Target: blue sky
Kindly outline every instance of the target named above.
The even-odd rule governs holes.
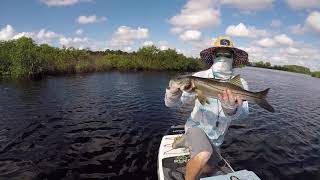
[[[178,51],[188,56],[198,56],[201,50],[211,46],[213,40],[220,35],[229,35],[234,39],[236,46],[247,51],[249,55],[250,61],[266,60],[274,64],[294,64],[307,66],[313,70],[320,70],[320,0],[163,0],[159,1],[141,0],[36,0],[2,0],[0,8],[0,40],[10,40],[25,36],[33,38],[39,44],[46,43],[59,47],[89,48],[93,50],[116,49],[127,51],[134,51],[145,45],[156,45],[161,49],[174,48]]]

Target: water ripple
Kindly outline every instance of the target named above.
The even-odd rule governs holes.
[[[157,153],[161,138],[166,129],[173,124],[183,124],[191,111],[192,105],[184,108],[166,108],[163,101],[165,88],[172,74],[166,73],[149,72],[139,73],[113,73],[100,73],[83,76],[71,76],[51,78],[32,82],[0,82],[0,127],[0,179],[141,179],[157,179]],[[270,87],[268,101],[276,108],[276,113],[269,113],[254,104],[250,103],[250,116],[245,120],[233,122],[222,146],[222,153],[231,163],[235,169],[247,169],[255,172],[264,179],[320,179],[320,101],[320,79],[292,73],[264,69],[250,68],[237,70],[248,82],[251,90],[258,91]]]

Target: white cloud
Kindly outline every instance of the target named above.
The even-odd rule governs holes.
[[[180,13],[170,18],[169,23],[173,25],[174,27],[172,31],[175,32],[188,29],[199,29],[211,27],[215,27],[221,23],[220,16],[220,11],[218,8],[218,0],[189,0],[185,6],[183,8]]]
[[[105,48],[102,48],[104,43],[103,42],[99,42],[93,39],[91,39],[87,37],[65,37],[63,36],[59,38],[59,43],[60,45],[68,48],[72,47],[78,49],[85,49],[87,48],[91,50],[102,50]]]
[[[6,25],[5,27],[1,29],[0,34],[0,40],[9,40],[13,38],[15,34],[15,31],[11,25]]]
[[[68,47],[72,47],[80,49],[88,48],[92,50],[104,50],[100,47],[103,47],[103,43],[86,37],[81,38],[79,37],[70,38],[72,37],[66,37],[62,35],[52,31],[44,29],[38,30],[40,31],[28,32],[16,32],[16,30],[10,25],[6,25],[5,27],[0,30],[0,40],[14,40],[23,37],[28,37],[33,39],[37,44],[41,44],[45,43],[50,45],[55,46],[59,44],[62,46]]]
[[[46,31],[45,29],[41,29],[37,34],[36,37],[39,39],[43,39],[47,38],[50,39],[60,36],[54,32],[50,31]]]
[[[292,8],[295,9],[304,9],[319,8],[320,6],[320,1],[318,0],[287,0],[288,5]]]
[[[311,12],[308,17],[307,17],[305,21],[305,25],[308,29],[312,30],[312,31],[320,34],[320,12],[316,11],[312,12]]]
[[[20,32],[22,33],[18,33],[14,35],[12,39],[18,39],[22,37],[27,37],[31,38],[35,40],[35,34],[37,33],[33,32]]]
[[[184,54],[184,50],[180,49],[176,49],[176,52],[180,54]]]
[[[155,44],[151,41],[145,41],[143,44],[143,46],[151,46]]]
[[[284,50],[289,54],[294,55],[298,55],[300,53],[300,49],[292,47],[289,47]]]
[[[77,29],[75,33],[78,35],[81,35],[83,32],[83,30],[81,29]]]
[[[168,42],[169,41],[161,40],[155,43],[151,41],[146,41],[141,45],[144,46],[152,46],[152,45],[157,47],[158,49],[162,50],[166,50],[170,48],[171,49],[175,49],[178,53],[178,48],[177,50],[176,47]],[[182,51],[180,50],[179,50],[180,53]]]
[[[169,43],[166,41],[159,41],[159,49],[161,50],[165,50],[169,49]]]
[[[72,47],[82,49],[86,48],[85,45],[86,44],[89,42],[88,38],[82,38],[78,37],[72,38],[61,37],[59,40],[60,45],[67,47]]]
[[[272,7],[273,0],[221,0],[221,3],[227,5],[231,5],[229,6],[235,7],[242,10],[259,10],[268,8]]]
[[[206,28],[212,28],[217,26],[221,24],[221,16],[220,7],[223,5],[229,5],[233,6],[242,10],[258,10],[267,8],[272,7],[273,0],[259,0],[261,1],[253,0],[248,0],[244,1],[240,0],[188,0],[184,6],[179,13],[169,19],[169,23],[172,25],[171,32],[175,34],[179,34],[179,39],[188,39],[184,32],[191,29],[199,31]],[[251,37],[264,37],[269,36],[272,34],[266,30],[258,29],[254,27],[247,27],[241,23],[238,25],[232,25],[225,31],[234,36]],[[192,46],[197,46],[200,44],[197,42],[192,42]],[[200,50],[198,47],[195,48],[192,47],[192,49]],[[189,52],[193,50],[187,51]]]
[[[278,35],[274,37],[274,40],[281,45],[289,45],[289,46],[293,44],[293,40],[285,34],[280,34],[282,35]]]
[[[233,25],[228,26],[225,32],[226,34],[231,36],[246,37],[252,37],[252,34],[249,33],[249,31],[246,26],[242,23],[238,24],[237,26]]]
[[[200,51],[204,49],[212,46],[214,41],[217,39],[214,38],[204,38],[200,41],[198,41],[192,42],[193,47],[199,50],[198,54],[199,52],[200,54]]]
[[[266,52],[266,50],[267,49],[263,48],[257,46],[254,46],[250,47],[239,47],[239,48],[244,50],[250,54],[254,55],[255,54],[260,54],[260,55]]]
[[[309,68],[313,71],[318,71],[320,70],[320,66],[319,59],[313,54],[318,54],[320,53],[320,49],[316,47],[310,46],[304,45],[306,46],[298,47],[293,47],[271,48],[262,48],[254,46],[254,47],[241,48],[248,52],[249,56],[249,61],[252,62],[262,61],[267,62],[271,62],[272,65],[289,65],[287,64],[299,65],[304,66]]]
[[[91,24],[100,22],[108,20],[107,19],[107,18],[103,16],[99,18],[98,19],[96,15],[92,15],[90,16],[79,16],[76,21],[77,23],[82,24]]]
[[[164,40],[160,40],[159,42],[158,40],[157,46],[160,50],[175,49],[176,49],[176,47],[168,42],[169,41]]]
[[[196,30],[188,30],[186,31],[180,35],[180,39],[183,41],[196,41],[201,39],[201,32]]]
[[[149,34],[149,30],[145,28],[138,27],[137,29],[134,29],[130,27],[126,26],[120,26],[117,30],[113,35],[111,40],[109,43],[110,46],[129,46],[133,44],[136,40],[139,40],[148,38]]]
[[[82,2],[90,2],[90,0],[42,0],[40,1],[48,6],[68,6],[76,4]]]
[[[183,32],[184,29],[180,27],[174,27],[169,30],[174,34],[177,34]]]
[[[13,38],[13,39],[17,39],[24,36],[24,37],[28,37],[33,39],[34,40],[39,44],[45,44],[43,43],[50,44],[51,44],[53,40],[57,39],[58,38],[62,36],[52,31],[49,31],[45,29],[42,29],[38,32],[23,32],[16,34]]]
[[[261,30],[257,29],[254,27],[249,27],[247,28],[243,23],[239,23],[241,24],[235,25],[237,26],[233,25],[228,26],[225,32],[227,35],[239,37],[247,37],[254,38],[260,36],[267,36],[271,34],[269,32],[265,30]]]
[[[163,50],[161,51],[169,49],[169,47],[165,45],[161,45],[159,48],[161,49],[159,50]]]
[[[262,47],[268,48],[284,46],[290,46],[294,44],[294,41],[289,37],[285,34],[282,34],[278,35],[273,38],[264,38],[258,41],[257,40],[257,44],[261,46]]]
[[[105,43],[103,42],[97,41],[93,39],[86,37],[67,37],[63,36],[58,39],[58,43],[62,46],[69,48],[72,47],[78,49],[87,49],[87,48],[91,50],[97,51],[98,50],[102,50],[106,49],[104,48],[103,47]]]
[[[42,29],[38,32],[19,32],[21,33],[16,32],[12,26],[10,25],[6,25],[5,27],[1,29],[0,34],[0,40],[10,40],[17,39],[23,37],[27,37],[31,38],[40,44],[47,43],[51,43],[52,41],[53,40],[61,36],[61,35],[58,34],[52,31],[49,31],[45,29]]]
[[[131,47],[125,47],[123,50],[126,52],[132,52],[133,50],[133,48]]]
[[[306,29],[304,29],[306,28],[300,25],[302,24],[297,24],[290,27],[290,32],[293,34],[300,35],[304,34]]]
[[[273,39],[269,38],[265,38],[263,39],[262,39],[257,42],[258,44],[259,45],[263,47],[275,47],[277,45],[275,41]]]
[[[257,46],[252,46],[250,47],[238,47],[241,49],[245,50],[249,55],[249,61],[252,62],[264,60],[268,60],[268,51],[269,49],[264,48]]]
[[[292,64],[304,66],[309,68],[313,71],[318,70],[319,72],[320,68],[319,58],[318,60],[315,54],[320,54],[320,50],[315,47],[310,46],[306,47],[299,47],[291,48],[293,47],[286,48],[282,48],[278,49],[274,52],[271,54],[270,59],[275,63],[284,65],[285,64]]]
[[[320,34],[320,12],[318,11],[314,11],[310,13],[309,13],[308,17],[305,20],[305,22],[303,26],[301,24],[297,24],[292,26],[289,28],[291,33],[293,34],[300,35],[304,34],[309,31],[314,32]]]
[[[252,42],[251,47],[247,47],[241,48],[248,52],[249,56],[249,61],[254,62],[261,61],[270,62],[274,65],[299,65],[304,66],[309,68],[313,71],[319,71],[320,67],[319,58],[315,55],[320,53],[320,49],[315,45],[301,41],[295,41],[293,40],[285,34],[281,34],[271,38],[265,38],[255,43],[260,44],[256,47],[254,42],[253,44]]]
[[[185,56],[192,57],[199,57],[200,52],[204,49],[208,48],[212,46],[215,39],[204,37],[197,41],[190,41],[191,46],[190,48],[181,50]]]
[[[279,20],[272,20],[270,26],[276,28],[280,27],[282,24],[283,23]]]

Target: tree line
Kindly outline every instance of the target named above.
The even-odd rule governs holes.
[[[311,72],[309,68],[303,66],[295,65],[284,65],[282,66],[278,65],[274,65],[272,66],[270,62],[266,62],[260,61],[259,62],[249,63],[248,66],[264,68],[273,69],[284,71],[287,71],[292,72],[305,74],[320,78],[320,71],[312,72]]]
[[[196,71],[206,67],[203,63],[197,59],[184,56],[173,49],[161,50],[154,46],[148,46],[140,48],[138,51],[129,53],[118,50],[116,51],[108,49],[104,51],[91,51],[87,49],[82,50],[71,48],[58,48],[50,46],[46,44],[37,45],[31,38],[23,37],[16,40],[4,41],[0,41],[0,76],[6,76],[18,78],[34,78],[51,75],[94,72],[116,70],[123,70],[127,71],[131,70],[136,71],[143,70]]]
[[[30,38],[22,37],[16,40],[4,41],[0,41],[0,77],[29,78],[37,78],[49,75],[81,73],[97,72],[115,70],[133,71],[148,70],[188,71],[197,71],[206,68],[205,64],[197,58],[187,57],[177,52],[173,49],[161,50],[154,46],[148,46],[140,48],[137,52],[124,52],[120,50],[91,51],[88,49],[81,50],[73,48],[61,48],[53,47],[47,44],[38,45]],[[295,65],[273,66],[268,62],[267,63],[261,61],[254,63],[249,63],[248,66],[250,66],[288,71],[306,74],[320,78],[320,71],[316,72],[311,72],[309,68]]]

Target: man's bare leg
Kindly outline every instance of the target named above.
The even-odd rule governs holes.
[[[212,176],[214,172],[214,168],[212,167],[207,163],[205,163],[207,164],[203,167],[201,172],[200,175],[203,175],[207,177],[210,176]]]
[[[200,153],[196,155],[188,161],[187,166],[186,164],[186,169],[185,180],[194,180],[198,179],[202,171],[205,166],[211,155],[211,153],[207,152],[200,152]]]

